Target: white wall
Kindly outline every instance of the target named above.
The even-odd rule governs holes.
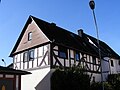
[[[42,68],[34,70],[30,70],[29,72],[33,73],[28,75],[23,75],[21,78],[21,90],[50,90],[50,78],[51,74],[50,67],[46,67],[48,68]]]
[[[110,72],[110,68],[109,57],[106,57],[101,61],[102,69],[103,74],[102,72],[103,78],[103,80],[106,81],[107,77]]]
[[[95,82],[97,82],[101,81],[101,74],[93,73],[92,72],[91,83],[93,81],[93,77],[95,77]],[[89,76],[91,76],[91,73],[88,73]]]
[[[119,60],[114,59],[110,59],[113,60],[114,67],[113,65],[112,67],[110,62],[111,75],[112,74],[116,74],[120,72],[120,65],[118,63]]]
[[[116,66],[117,73],[120,73],[120,69],[119,60],[116,60],[116,62],[117,68]]]

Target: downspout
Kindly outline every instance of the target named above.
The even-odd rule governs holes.
[[[111,75],[111,70],[110,62],[111,58],[109,58],[108,61],[109,65],[109,69],[110,71],[109,71]]]

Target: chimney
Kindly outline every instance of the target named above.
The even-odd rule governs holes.
[[[56,26],[56,24],[52,22],[51,25],[51,26],[55,27],[53,26]]]
[[[81,37],[83,37],[83,30],[81,29],[78,30],[78,35]]]

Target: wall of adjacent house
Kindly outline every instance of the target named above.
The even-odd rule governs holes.
[[[120,60],[116,60],[116,66],[117,64],[116,70],[117,68],[117,73],[120,73]]]
[[[29,70],[29,72],[33,73],[31,74],[22,76],[21,79],[21,90],[50,90],[50,81],[51,71],[49,66],[45,68],[38,68],[33,70]]]
[[[107,57],[103,58],[107,61],[105,63],[105,60],[103,66],[102,64],[103,68],[104,71],[108,70],[109,72],[109,74],[116,74],[120,72],[120,65],[118,64],[120,64],[119,60]]]
[[[21,75],[17,75],[7,74],[0,74],[0,90],[16,90],[20,90],[20,86],[21,88],[20,83],[21,82],[20,79]],[[4,88],[5,89],[3,89],[3,88]]]
[[[109,59],[112,60],[113,62],[113,66],[111,65],[111,60],[110,62],[110,70],[111,72],[109,73],[114,74],[116,74],[120,72],[120,69],[119,60],[115,59]]]
[[[109,59],[108,57],[103,57],[105,58],[101,60],[102,71],[103,73],[102,74],[104,82],[105,80],[106,82],[107,77],[110,72],[110,68]]]

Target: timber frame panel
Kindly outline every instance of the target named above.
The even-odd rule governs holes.
[[[48,59],[49,54],[48,53],[49,49],[48,51],[49,46],[48,45],[50,44],[45,44],[37,47],[35,47],[31,49],[26,50],[15,55],[13,59],[14,63],[13,62],[14,69],[18,69],[22,70],[25,69],[29,69],[33,68],[42,67],[50,65],[50,63]],[[34,58],[32,58],[32,60],[29,59],[29,51],[30,51],[32,50],[35,52],[33,53],[34,55],[33,54]],[[25,53],[28,52],[27,59],[28,60],[24,61],[24,57],[23,54]]]
[[[14,56],[14,68],[17,69],[27,69],[39,67],[42,67],[50,65],[51,68],[57,68],[55,67],[66,68],[74,66],[72,65],[81,66],[83,68],[84,68],[89,72],[100,73],[100,59],[99,61],[98,57],[90,55],[84,52],[78,50],[72,49],[68,47],[61,45],[53,43],[49,43],[44,45],[43,45],[27,50],[28,51],[34,49],[35,53],[34,51],[35,56],[33,60],[24,62],[23,59],[23,52],[18,54]],[[60,53],[59,47],[61,47],[66,48],[67,52],[65,52],[67,56],[68,57],[64,58],[59,56],[59,51]],[[46,47],[46,51],[45,49]],[[26,52],[25,50],[24,52]],[[41,56],[40,54],[41,52]],[[18,59],[19,57],[19,61]]]
[[[50,60],[51,64],[50,62],[51,68],[59,67],[61,68],[65,68],[72,67],[74,65],[78,66],[82,66],[80,67],[87,69],[85,70],[89,72],[100,73],[100,60],[98,59],[99,58],[85,53],[83,52],[81,52],[76,50],[65,47],[61,45],[51,44],[50,45],[51,49],[50,50]],[[67,58],[63,58],[59,57],[59,47],[62,47],[67,48],[67,56],[68,56]],[[76,54],[78,54],[78,51],[79,53],[79,60],[76,60]]]

